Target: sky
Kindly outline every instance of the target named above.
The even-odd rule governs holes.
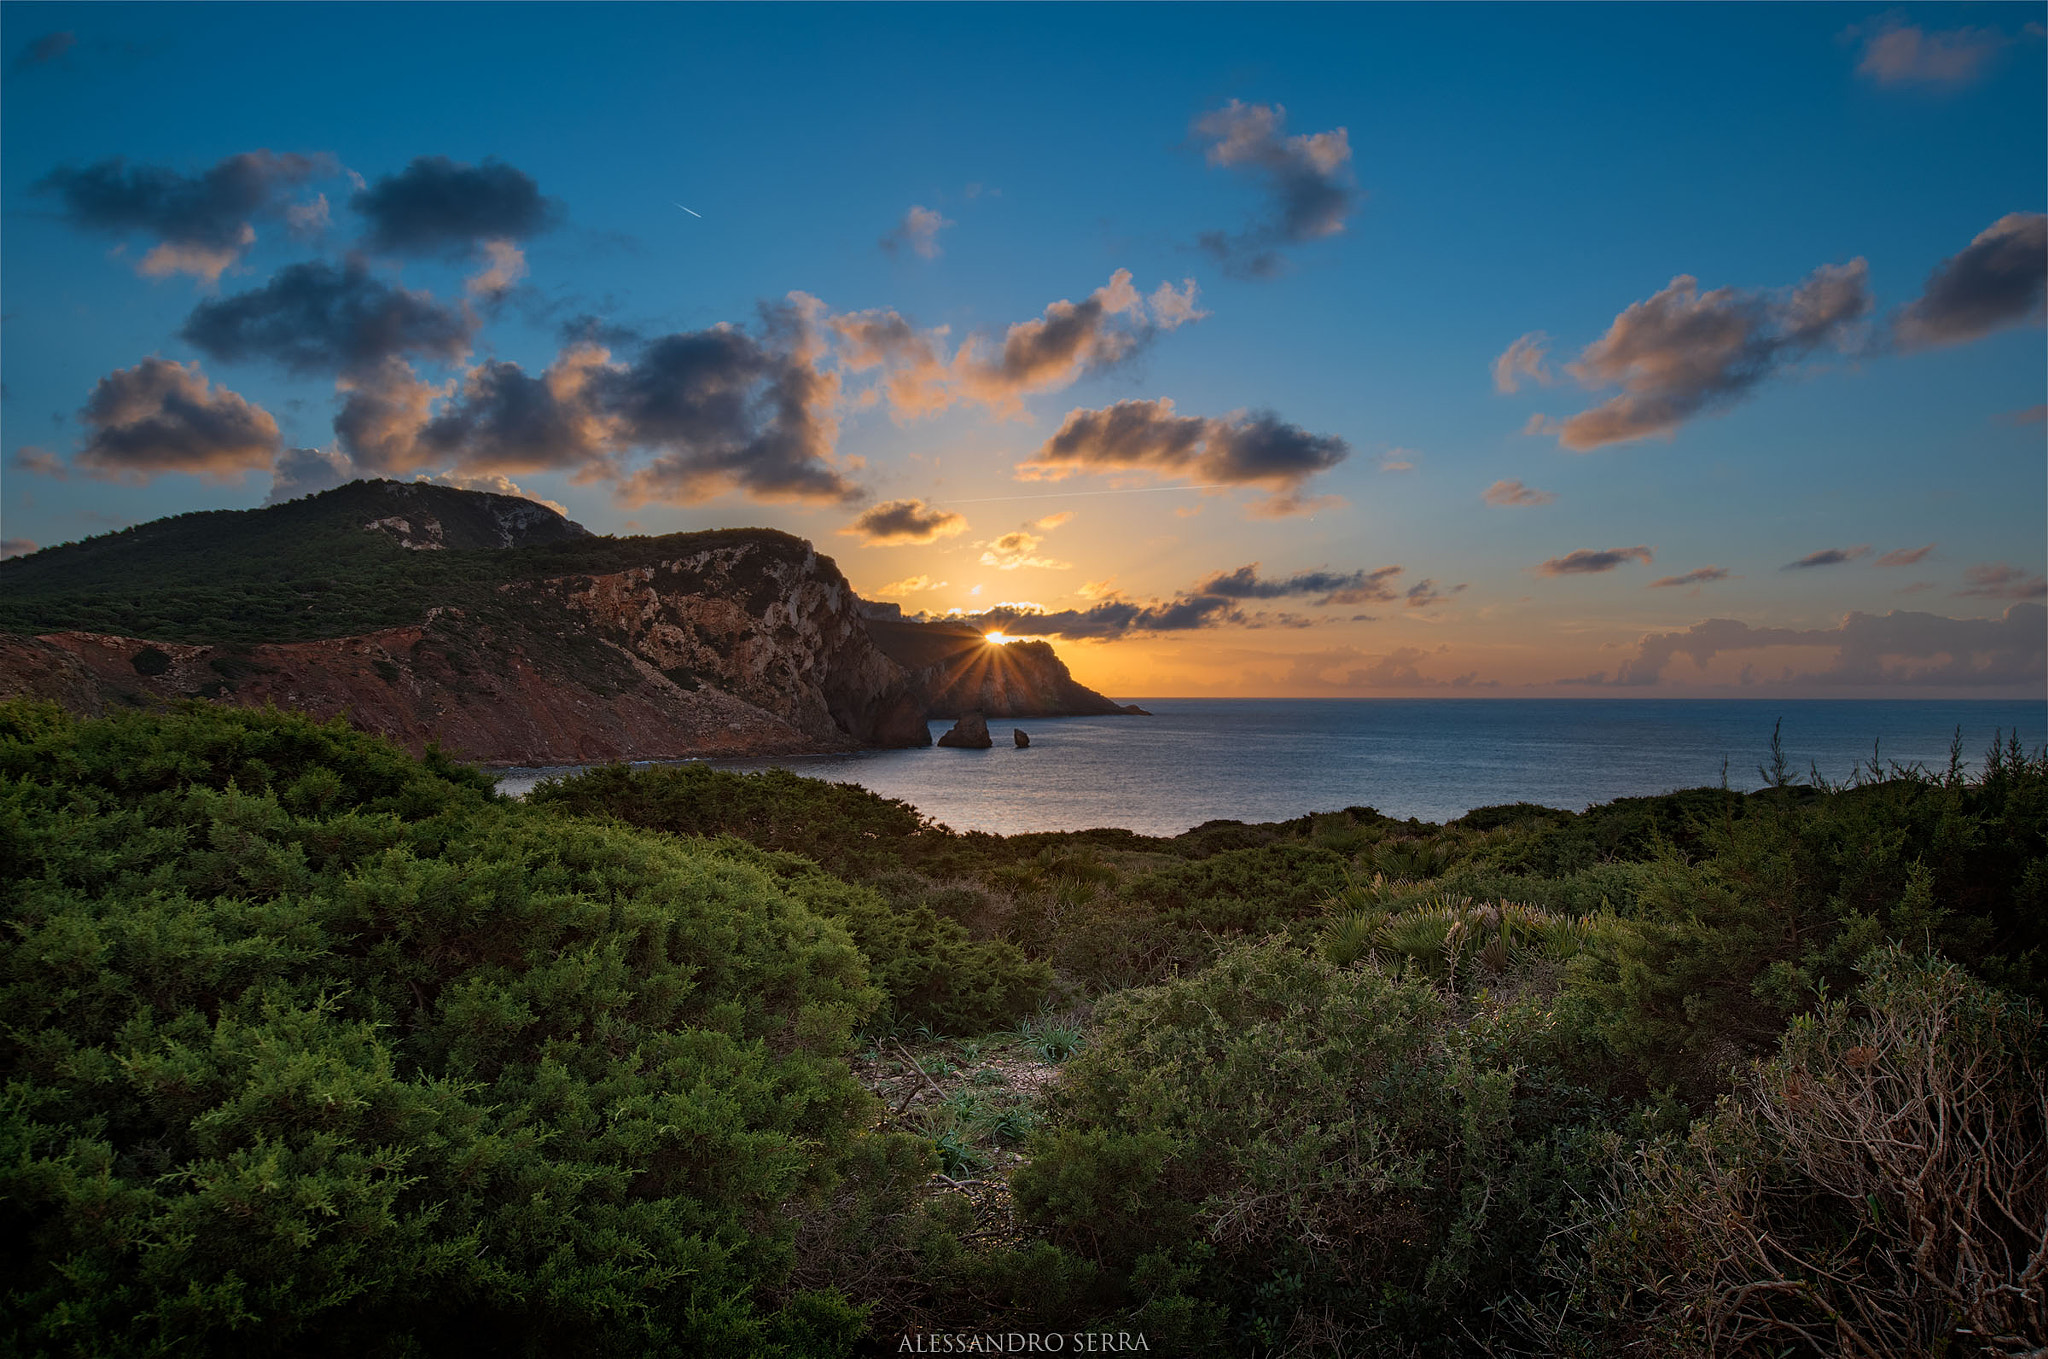
[[[186,510],[256,507],[371,475],[519,492],[613,535],[762,524],[809,538],[869,600],[1054,642],[1080,680],[1117,695],[2038,698],[2048,690],[2047,106],[2042,5],[154,5],[5,3],[0,18],[0,550],[11,556]]]

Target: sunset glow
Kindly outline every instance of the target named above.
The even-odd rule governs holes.
[[[288,499],[367,475],[524,493],[610,535],[767,525],[809,539],[868,601],[1056,645],[1078,681],[1123,693],[1227,696],[2038,696],[2048,667],[2044,428],[2044,66],[2033,10],[1991,5],[1980,19],[1815,7],[1309,7],[1271,16],[1235,6],[1072,10],[809,8],[797,39],[768,8],[645,8],[614,30],[572,7],[503,8],[483,34],[460,8],[226,8],[19,6],[0,140],[8,205],[4,553],[12,556],[170,514]],[[1041,98],[1075,51],[1136,54],[1082,100]],[[502,92],[548,90],[545,137]],[[411,64],[422,51],[472,52],[422,85]],[[657,154],[624,129],[692,129]],[[232,117],[191,91],[235,89]]]

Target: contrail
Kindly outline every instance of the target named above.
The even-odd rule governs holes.
[[[683,205],[679,203],[674,203],[678,208],[695,217],[701,219],[702,215],[697,213]]]
[[[991,503],[1017,500],[1148,493],[1218,489],[1231,489],[1236,483],[1218,483],[1192,486],[1111,489],[1011,496],[962,499],[935,498],[929,504]]]

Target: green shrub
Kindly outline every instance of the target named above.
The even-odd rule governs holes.
[[[1202,1261],[1199,1296],[1229,1304],[1244,1344],[1274,1344],[1299,1315],[1330,1315],[1353,1337],[1391,1326],[1412,1337],[1440,1334],[1453,1311],[1477,1327],[1479,1304],[1531,1261],[1571,1182],[1586,1176],[1571,1144],[1603,1104],[1557,1072],[1568,1046],[1556,1015],[1532,1006],[1460,1020],[1435,988],[1364,969],[1342,970],[1279,942],[1236,946],[1205,972],[1100,1002],[1090,1044],[1069,1060],[1029,1163],[1013,1179],[1018,1202],[1065,1248],[1126,1271],[1146,1256]]]
[[[829,1353],[851,1342],[859,1315],[830,1293],[776,1294],[790,1266],[790,1207],[830,1188],[872,1105],[841,1059],[851,1031],[881,1001],[843,928],[812,913],[758,869],[663,838],[549,816],[495,799],[475,773],[299,716],[215,708],[87,722],[19,703],[0,706],[0,901],[11,941],[0,970],[0,1046],[7,1075],[0,1124],[0,1344],[23,1355],[633,1354]]]

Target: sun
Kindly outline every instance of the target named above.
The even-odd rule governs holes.
[[[996,645],[1005,645],[1010,639],[1003,633],[998,631],[985,634],[985,640],[990,643]]]

